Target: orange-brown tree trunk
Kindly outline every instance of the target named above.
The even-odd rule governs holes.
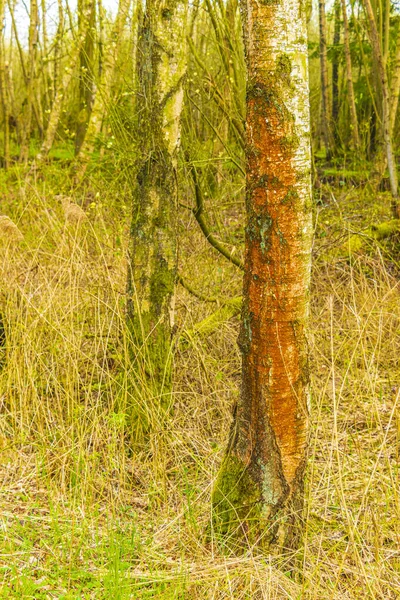
[[[240,399],[235,410],[228,449],[215,485],[213,496],[214,528],[231,539],[260,544],[266,548],[294,546],[298,533],[303,501],[303,485],[308,435],[308,363],[306,335],[308,315],[312,228],[311,211],[311,172],[306,16],[302,2],[296,0],[262,3],[258,0],[242,0],[248,73],[246,134],[247,172],[247,222],[242,321],[239,342],[242,355],[242,386]]]

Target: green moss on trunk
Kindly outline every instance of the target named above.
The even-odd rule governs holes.
[[[259,531],[261,507],[261,496],[259,486],[253,479],[245,465],[243,465],[239,459],[232,455],[226,456],[222,465],[214,488],[212,501],[213,509],[213,525],[216,532],[225,535],[230,534],[233,539],[243,538],[243,529],[247,538],[252,538]]]

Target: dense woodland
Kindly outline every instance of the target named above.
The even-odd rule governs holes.
[[[400,396],[400,203],[397,174],[400,160],[400,7],[389,0],[337,0],[312,3],[293,0],[116,0],[103,7],[102,0],[0,1],[0,436],[0,598],[83,599],[393,599],[400,597],[400,506],[399,502]]]

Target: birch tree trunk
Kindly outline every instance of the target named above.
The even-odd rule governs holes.
[[[47,17],[46,0],[41,0],[41,18],[42,42],[41,63],[41,67],[44,90],[44,101],[43,106],[45,113],[50,109],[53,98],[53,94],[52,75],[50,65],[50,59],[49,42],[47,26]],[[43,119],[43,123],[45,127],[45,123]],[[40,103],[40,96],[39,98],[39,105]]]
[[[247,221],[242,320],[239,344],[242,355],[242,384],[240,400],[235,410],[228,449],[213,492],[214,527],[220,533],[268,548],[290,547],[296,544],[303,505],[303,481],[307,455],[309,378],[306,334],[308,315],[312,230],[311,170],[306,8],[301,0],[280,0],[268,3],[257,0],[242,0],[248,74],[246,135],[247,139]]]
[[[75,141],[75,154],[78,154],[85,136],[91,112],[93,100],[94,74],[94,59],[96,15],[96,0],[79,0],[78,8],[79,14],[79,36],[83,27],[85,34],[85,39],[81,49],[79,60],[80,66],[79,94],[80,98],[78,120]],[[89,23],[87,27],[87,19],[86,15],[89,15]]]
[[[341,9],[340,0],[335,0],[334,9],[335,20],[334,25],[333,47],[334,51],[332,62],[332,121],[334,132],[335,143],[337,144],[339,140],[339,125],[338,121],[339,117],[339,59],[338,50],[340,42],[341,17]]]
[[[4,137],[3,141],[4,155],[4,168],[8,169],[10,162],[10,131],[9,122],[10,114],[8,90],[7,86],[5,53],[4,42],[4,27],[5,5],[5,0],[0,0],[0,89],[3,117],[3,135]]]
[[[37,165],[43,162],[47,157],[49,152],[52,148],[61,116],[63,107],[65,94],[72,80],[75,73],[75,68],[85,42],[87,29],[89,25],[90,9],[87,8],[85,12],[81,16],[81,23],[77,37],[70,53],[70,61],[63,67],[62,77],[57,77],[58,83],[49,117],[48,123],[43,142],[39,152],[35,158],[35,162]],[[60,46],[57,51],[60,51],[61,47],[62,38],[57,42]]]
[[[355,100],[352,69],[350,47],[349,27],[347,13],[346,2],[345,0],[341,0],[342,7],[343,23],[344,46],[346,65],[346,76],[348,99],[351,124],[351,131],[354,150],[358,150],[360,147],[360,143],[357,114]]]
[[[77,155],[83,162],[83,168],[80,172],[84,171],[88,161],[94,149],[96,139],[100,132],[104,116],[108,107],[110,109],[113,78],[124,28],[130,5],[131,0],[120,0],[119,2],[117,15],[111,32],[110,41],[103,58],[102,69],[100,80],[96,93],[85,136],[83,142]]]
[[[64,11],[63,7],[62,0],[58,0],[58,25],[57,30],[54,41],[54,57],[53,80],[53,96],[55,100],[59,84],[59,80],[61,63],[61,50],[62,44],[64,37],[64,26],[65,22],[64,15]]]
[[[397,36],[396,47],[396,51],[393,68],[392,75],[390,90],[390,132],[392,136],[393,133],[397,112],[399,95],[400,91],[400,27]]]
[[[34,109],[35,97],[35,73],[37,49],[38,37],[38,4],[37,0],[31,0],[30,5],[29,43],[28,66],[26,77],[26,108],[23,123],[22,136],[20,152],[20,162],[27,162],[29,154],[29,149],[32,117],[32,113]]]
[[[327,50],[327,34],[326,25],[325,0],[319,0],[319,21],[320,43],[320,77],[321,81],[322,119],[322,128],[327,161],[331,160],[332,146],[330,122],[329,93],[328,73]]]
[[[389,174],[390,185],[392,197],[392,204],[393,212],[395,217],[400,217],[400,205],[398,202],[398,185],[397,170],[393,150],[390,126],[390,106],[389,89],[386,69],[382,52],[374,12],[370,0],[364,0],[364,4],[367,16],[372,50],[376,62],[378,73],[378,79],[382,100],[382,130],[386,157]]]
[[[137,186],[134,199],[128,274],[128,318],[136,367],[135,378],[144,377],[155,398],[159,398],[161,406],[165,407],[169,404],[171,387],[172,336],[174,293],[177,265],[177,153],[180,141],[180,120],[183,98],[182,84],[187,69],[186,32],[188,0],[147,0],[144,15],[139,30],[137,77],[138,148],[141,154],[138,165]]]

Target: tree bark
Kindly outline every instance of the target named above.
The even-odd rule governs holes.
[[[339,140],[338,130],[339,126],[338,119],[339,121],[339,57],[338,50],[340,42],[341,17],[341,0],[335,0],[334,11],[335,18],[334,27],[333,46],[334,52],[332,60],[332,120],[334,131],[335,143],[337,144]]]
[[[320,43],[320,69],[321,89],[322,111],[322,128],[327,161],[330,161],[332,154],[332,146],[330,120],[329,95],[328,70],[327,53],[327,33],[325,7],[325,0],[319,0],[319,21]]]
[[[353,81],[350,47],[350,43],[349,28],[346,5],[346,0],[341,0],[342,7],[343,23],[344,46],[346,65],[346,76],[348,99],[351,124],[351,131],[354,150],[358,150],[360,147],[360,143],[357,114],[355,100]]]
[[[398,30],[396,45],[396,51],[392,73],[391,85],[390,90],[390,132],[392,136],[393,134],[397,112],[400,89],[400,27]]]
[[[87,7],[86,12],[82,13],[80,26],[77,39],[71,43],[73,44],[70,54],[70,59],[63,69],[62,76],[57,78],[58,83],[47,126],[44,138],[39,152],[35,158],[35,162],[37,165],[43,162],[47,158],[48,154],[52,147],[60,120],[64,103],[64,99],[66,91],[71,83],[75,72],[75,66],[77,63],[86,39],[86,34],[90,21],[90,11]],[[62,43],[62,37],[56,42],[59,45],[58,52],[60,51]],[[63,22],[61,26],[57,35],[63,33]]]
[[[370,0],[364,0],[368,23],[372,50],[376,63],[378,71],[378,80],[382,98],[382,130],[384,142],[386,159],[389,172],[389,176],[392,199],[392,205],[394,216],[400,216],[400,205],[398,202],[398,183],[397,172],[392,143],[392,138],[390,128],[390,105],[389,90],[386,69],[379,39],[376,21],[372,6]]]
[[[117,15],[111,32],[110,41],[103,57],[102,70],[98,87],[96,93],[85,136],[79,151],[76,153],[82,162],[81,175],[83,173],[92,153],[93,153],[96,139],[100,132],[103,119],[107,109],[111,106],[111,96],[113,79],[122,39],[123,32],[131,1],[132,0],[120,0],[119,2]]]
[[[95,43],[96,21],[96,0],[79,0],[78,8],[79,14],[79,30],[85,28],[85,40],[82,46],[79,59],[80,67],[79,94],[79,110],[75,141],[75,154],[78,155],[85,136],[92,108],[94,90],[94,55]],[[86,27],[86,19],[83,14],[89,15],[89,23]]]
[[[31,0],[30,5],[30,18],[28,42],[29,47],[28,52],[28,68],[26,74],[26,108],[23,123],[22,136],[20,152],[20,162],[28,162],[32,117],[32,113],[34,109],[35,99],[35,74],[37,53],[38,33],[38,4],[37,0]]]
[[[51,76],[49,56],[49,49],[47,27],[46,0],[41,0],[41,20],[42,40],[41,63],[41,72],[43,81],[44,93],[44,101],[43,105],[45,112],[48,111],[52,100],[50,92],[51,84]],[[39,88],[39,106],[41,106],[40,99],[40,86],[36,86]],[[43,125],[45,126],[44,120],[42,118]]]
[[[9,125],[10,113],[8,89],[7,87],[6,70],[5,52],[4,43],[4,27],[5,5],[5,0],[0,0],[0,89],[3,117],[3,132],[4,140],[3,138],[4,158],[4,168],[8,169],[10,162],[10,129]]]
[[[59,84],[60,71],[61,65],[61,50],[64,37],[64,26],[65,22],[64,15],[64,10],[62,0],[58,0],[58,23],[57,30],[54,41],[54,58],[53,81],[53,98],[55,99],[57,92]]]
[[[311,161],[306,14],[305,5],[299,0],[283,0],[267,3],[256,0],[242,0],[242,6],[248,75],[246,135],[247,139],[247,218],[242,320],[239,344],[242,355],[242,384],[240,400],[235,410],[228,449],[215,485],[213,496],[214,529],[234,540],[259,544],[268,549],[294,546],[299,533],[303,502],[303,489],[308,439],[308,408],[309,386],[307,342],[306,337],[308,314],[312,229]]]
[[[177,156],[180,140],[180,120],[183,98],[182,84],[187,69],[186,42],[187,0],[171,0],[167,3],[156,0],[147,0],[143,19],[138,32],[137,81],[138,148],[141,154],[137,172],[137,185],[134,198],[128,273],[128,295],[127,316],[132,338],[132,353],[135,360],[134,377],[142,390],[147,386],[163,408],[169,406],[172,381],[172,332],[174,313],[174,287],[177,269]]]

